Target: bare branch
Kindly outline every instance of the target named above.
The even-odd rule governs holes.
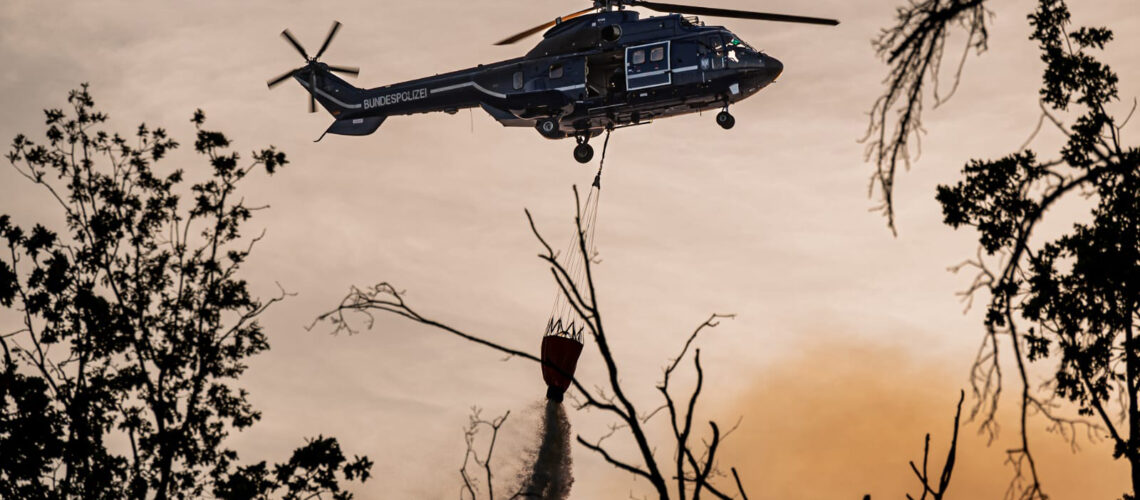
[[[896,234],[893,203],[894,181],[899,165],[909,168],[912,157],[912,145],[916,152],[922,131],[921,123],[924,99],[924,88],[928,83],[933,87],[936,106],[947,101],[957,88],[967,55],[972,50],[980,53],[986,49],[988,40],[985,0],[913,0],[897,10],[897,20],[895,26],[883,30],[873,44],[876,51],[892,67],[889,76],[885,79],[886,89],[873,104],[867,131],[861,142],[866,143],[866,158],[877,166],[868,186],[868,195],[873,197],[877,190],[882,202],[875,208],[887,218],[888,227]],[[967,40],[955,74],[953,89],[944,98],[938,94],[939,77],[945,45],[951,26],[956,24],[967,32]]]
[[[930,433],[925,434],[923,460],[921,472],[913,461],[908,462],[912,471],[922,484],[923,490],[920,499],[926,499],[929,494],[933,500],[942,500],[948,487],[956,460],[958,435],[962,406],[966,392],[961,390],[954,421],[951,445],[941,473],[936,484],[932,484],[931,479],[927,472],[930,444]],[[908,493],[907,499],[914,499]]]
[[[494,487],[491,461],[499,430],[510,415],[510,411],[490,420],[486,420],[481,417],[481,409],[477,407],[472,407],[468,425],[464,432],[465,442],[467,446],[463,463],[460,468],[460,474],[463,481],[460,498],[463,499],[463,493],[466,492],[471,500],[477,500],[477,482],[470,477],[467,472],[468,462],[472,461],[484,469],[487,492],[487,500],[494,500]],[[481,460],[475,448],[475,440],[480,428],[484,426],[491,428],[491,436],[485,454]]]

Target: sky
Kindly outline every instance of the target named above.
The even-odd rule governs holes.
[[[373,136],[316,139],[331,121],[327,113],[307,114],[305,93],[293,83],[268,91],[264,81],[302,62],[278,34],[286,26],[313,51],[335,19],[345,24],[323,61],[362,68],[356,86],[373,87],[519,56],[538,38],[499,48],[493,41],[583,6],[569,1],[512,2],[108,1],[70,2],[9,0],[0,5],[0,139],[42,133],[42,108],[64,106],[67,91],[87,81],[99,107],[111,114],[109,128],[130,133],[139,122],[164,127],[185,146],[164,164],[202,173],[207,164],[192,153],[192,111],[204,109],[208,126],[226,132],[244,153],[272,144],[286,152],[292,163],[273,177],[256,176],[243,189],[249,203],[270,205],[246,227],[246,235],[267,231],[242,275],[262,297],[273,296],[279,284],[297,294],[262,317],[273,349],[253,360],[243,382],[264,419],[228,441],[247,461],[281,460],[307,436],[336,435],[348,453],[374,458],[374,479],[354,488],[359,498],[453,498],[458,494],[464,425],[473,404],[489,415],[512,411],[497,457],[506,482],[533,441],[536,402],[545,394],[538,368],[393,317],[380,317],[371,331],[333,337],[327,327],[303,328],[342,299],[349,287],[389,281],[423,314],[511,346],[536,352],[555,291],[523,214],[529,208],[546,238],[563,243],[572,235],[572,185],[588,186],[596,167],[571,160],[572,141],[548,141],[529,129],[504,129],[481,111],[390,118]],[[655,407],[660,371],[692,330],[713,312],[737,314],[700,339],[707,380],[702,418],[740,424],[725,446],[724,465],[737,465],[753,498],[899,498],[918,489],[906,461],[921,459],[923,435],[931,431],[934,452],[945,449],[957,399],[983,333],[979,309],[966,311],[958,295],[972,277],[946,270],[975,254],[975,234],[942,226],[935,186],[955,182],[965,161],[1015,152],[1035,126],[1041,62],[1027,36],[1032,0],[992,2],[990,51],[969,61],[956,97],[926,114],[922,158],[896,182],[897,237],[892,235],[866,195],[870,170],[859,142],[886,69],[871,50],[870,39],[891,20],[898,1],[699,0],[693,4],[839,18],[838,28],[708,18],[784,63],[779,82],[733,108],[737,127],[724,132],[710,114],[679,117],[616,132],[609,143],[596,237],[598,298],[626,386],[644,409]],[[1115,498],[1126,485],[1126,467],[1107,458],[1106,445],[1082,441],[1080,454],[1036,422],[1045,489],[1057,499]],[[975,423],[963,424],[960,463],[950,490],[958,498],[1000,498],[1013,475],[1003,451],[1014,446],[1012,401],[1004,400],[1005,430],[989,445]],[[1140,89],[1140,17],[1134,0],[1070,1],[1076,23],[1108,24],[1118,35],[1103,58],[1121,75],[1122,115]],[[645,489],[580,446],[574,449],[574,499],[626,498]],[[0,168],[0,210],[22,225],[59,220],[53,203],[7,168]],[[570,412],[574,431],[592,439],[604,434],[610,421],[596,413]],[[603,381],[600,360],[588,345],[578,371],[587,384]],[[1051,212],[1049,227],[1065,228],[1087,211],[1077,203]],[[1060,137],[1046,130],[1033,146],[1054,152]],[[16,321],[9,311],[0,311],[0,326]]]

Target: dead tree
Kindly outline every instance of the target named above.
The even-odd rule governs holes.
[[[576,216],[575,221],[577,243],[575,251],[580,252],[584,265],[584,281],[576,282],[560,261],[557,254],[540,233],[528,210],[526,215],[532,231],[542,248],[539,258],[546,262],[557,286],[584,325],[606,368],[606,381],[593,389],[576,378],[570,378],[578,396],[575,409],[596,409],[616,417],[609,433],[595,439],[577,435],[576,441],[618,469],[628,472],[650,484],[660,499],[679,499],[698,498],[704,493],[720,499],[747,498],[736,469],[731,467],[732,483],[728,486],[718,485],[718,480],[728,476],[718,465],[717,454],[725,439],[737,426],[724,431],[715,421],[708,421],[710,437],[697,443],[694,419],[704,380],[699,350],[694,344],[701,333],[733,315],[713,314],[692,332],[676,357],[670,361],[657,388],[663,399],[652,411],[642,411],[640,405],[629,397],[621,382],[619,362],[611,350],[598,301],[592,266],[595,262],[588,246],[581,204],[575,187]],[[404,293],[390,283],[383,282],[366,288],[353,288],[336,308],[318,317],[317,322],[329,321],[336,332],[354,333],[358,331],[349,315],[361,315],[365,328],[372,328],[375,311],[396,315],[505,354],[542,364],[542,360],[534,354],[502,345],[423,315],[406,302]],[[679,401],[670,386],[672,377],[690,353],[696,377],[695,388]],[[650,420],[663,413],[671,419],[672,439],[668,442],[652,442],[645,429]],[[631,460],[617,456],[605,442],[622,436],[635,446],[637,457]],[[661,457],[654,451],[659,448],[673,451],[668,457]]]
[[[961,391],[957,406],[950,448],[941,473],[938,478],[937,483],[933,482],[928,472],[928,464],[930,448],[930,436],[928,432],[925,437],[924,452],[921,471],[913,461],[909,462],[912,471],[922,484],[923,490],[919,500],[925,500],[929,497],[933,500],[943,500],[945,494],[950,482],[956,461],[958,435],[962,405],[964,400],[965,392]],[[906,494],[908,500],[914,500],[913,496]]]

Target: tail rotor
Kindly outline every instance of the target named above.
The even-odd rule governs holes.
[[[317,77],[318,69],[354,76],[359,76],[359,68],[346,66],[331,65],[319,62],[320,58],[328,48],[341,26],[338,21],[334,21],[333,25],[317,53],[312,58],[287,28],[280,33],[284,39],[300,53],[306,61],[305,65],[288,71],[274,78],[267,81],[267,86],[271,89],[291,78],[307,70],[308,82],[310,86],[309,113],[316,112],[316,100],[312,91],[317,88]],[[305,74],[300,76],[304,78]]]

